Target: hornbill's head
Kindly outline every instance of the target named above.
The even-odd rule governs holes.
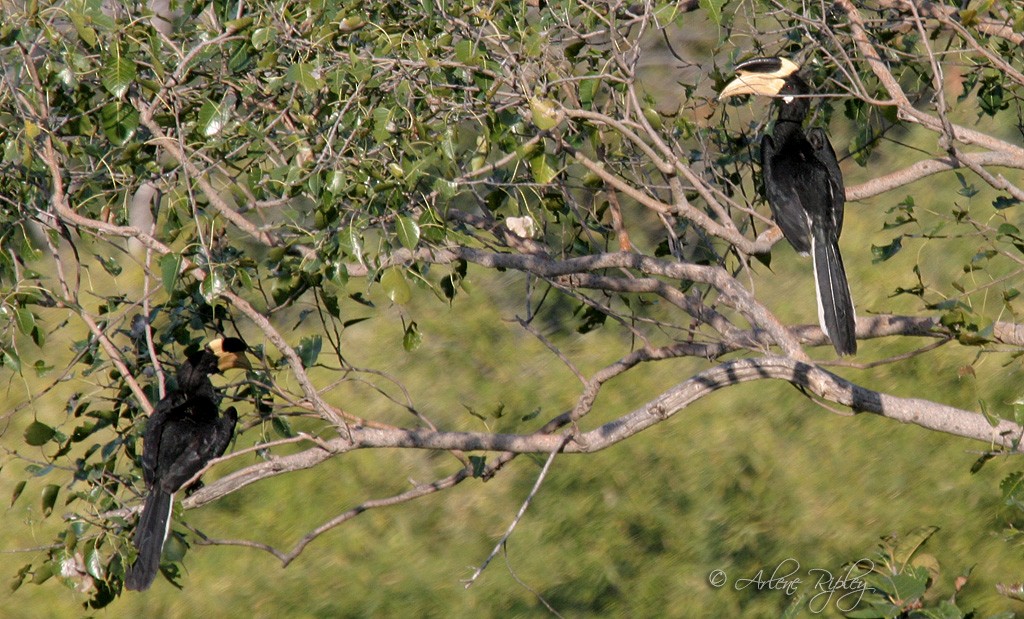
[[[800,67],[790,59],[775,57],[755,58],[742,62],[735,67],[737,77],[725,86],[719,96],[719,100],[732,96],[747,94],[769,96],[781,96],[787,104],[797,95],[807,94],[807,85],[798,74]]]
[[[225,370],[235,368],[252,369],[251,363],[245,353],[247,346],[240,338],[227,337],[215,339],[209,342],[206,349],[216,357],[217,361],[217,371],[222,372]]]

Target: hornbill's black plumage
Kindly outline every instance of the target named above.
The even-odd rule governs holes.
[[[149,418],[144,436],[142,460],[144,479],[149,491],[136,530],[134,541],[138,554],[136,561],[126,570],[125,587],[131,590],[144,590],[150,587],[158,571],[163,547],[168,534],[174,493],[205,467],[209,461],[223,454],[232,436],[238,415],[233,407],[227,409],[222,416],[218,410],[219,397],[208,375],[232,368],[250,368],[245,343],[236,337],[212,340],[204,350],[190,355],[178,370],[177,387],[160,400]]]
[[[761,159],[765,193],[776,222],[789,242],[800,254],[813,256],[819,322],[839,355],[855,354],[856,350],[856,319],[850,291],[838,245],[843,222],[845,190],[836,155],[824,131],[817,127],[804,132],[802,125],[809,111],[808,85],[798,74],[799,66],[785,58],[754,58],[736,66],[737,77],[722,89],[719,99],[742,94],[778,96],[778,114],[773,135],[765,135],[762,140]]]

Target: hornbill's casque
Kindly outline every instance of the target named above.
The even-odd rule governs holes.
[[[765,194],[776,222],[791,245],[802,255],[811,254],[813,258],[819,322],[838,354],[847,355],[856,353],[856,319],[850,291],[838,245],[843,222],[845,190],[836,156],[825,132],[818,127],[803,131],[802,124],[809,111],[808,85],[798,74],[799,66],[786,58],[755,58],[735,66],[737,77],[722,89],[719,99],[742,94],[776,96],[779,109],[773,135],[765,135],[762,140],[761,157]]]
[[[230,406],[221,417],[218,410],[219,397],[208,376],[232,368],[252,368],[245,354],[246,346],[242,340],[230,337],[211,341],[204,350],[190,355],[177,372],[177,387],[160,400],[149,419],[143,438],[143,453],[142,460],[144,479],[149,491],[136,530],[134,542],[138,552],[136,561],[126,570],[125,587],[131,590],[144,590],[150,587],[159,569],[162,551],[168,534],[174,493],[205,467],[209,461],[223,454],[232,436],[237,419],[236,410]]]

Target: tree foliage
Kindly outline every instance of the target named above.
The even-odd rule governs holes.
[[[867,370],[887,366],[895,378],[909,359],[967,347],[1019,374],[1022,325],[1024,117],[1024,10],[1012,3],[852,3],[733,2],[619,3],[332,2],[182,3],[172,11],[91,0],[27,3],[5,0],[0,35],[0,266],[3,369],[30,394],[8,416],[5,468],[42,481],[43,511],[67,513],[67,525],[47,551],[22,569],[16,583],[58,575],[101,607],[119,596],[141,484],[138,465],[143,421],[172,379],[175,361],[216,333],[239,334],[257,349],[260,367],[228,389],[251,412],[229,461],[259,455],[184,499],[186,509],[217,501],[246,486],[372,449],[384,464],[396,448],[449,453],[450,474],[331,517],[287,551],[261,545],[288,565],[316,537],[369,509],[412,501],[474,479],[491,479],[521,453],[594,452],[631,438],[714,392],[752,381],[785,380],[822,402],[980,441],[986,457],[1019,450],[1024,413],[998,393],[967,410],[904,384],[892,394],[861,381]],[[849,264],[862,350],[853,361],[834,362],[813,310],[791,286],[810,284],[810,266],[793,261],[761,198],[756,152],[772,113],[760,102],[720,105],[715,98],[737,61],[757,54],[799,59],[819,93],[812,123],[830,128],[847,178]],[[408,352],[430,339],[423,317],[451,311],[482,289],[503,291],[508,327],[537,340],[579,380],[576,401],[566,409],[441,411],[408,395],[386,364],[362,366],[362,349],[376,338],[397,337]],[[670,389],[639,394],[645,405],[592,416],[609,383],[668,362],[683,371]],[[615,332],[619,348],[586,359],[567,343],[601,329]],[[63,415],[42,414],[35,403],[67,398]],[[545,376],[528,373],[508,391],[534,390]],[[891,596],[888,609],[909,610],[916,601]],[[1019,508],[1014,480],[1006,480],[1006,502]],[[869,252],[857,229],[877,233]],[[445,366],[421,370],[443,379]]]

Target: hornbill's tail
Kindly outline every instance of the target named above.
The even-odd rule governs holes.
[[[136,562],[126,570],[125,585],[126,589],[139,591],[148,589],[154,581],[158,572],[164,543],[168,534],[173,498],[173,494],[164,491],[157,485],[152,488],[146,500],[136,531],[134,542],[138,552]]]
[[[831,341],[838,355],[853,355],[857,350],[856,332],[856,317],[851,295],[837,241],[827,241],[816,239],[812,234],[812,254],[814,265],[819,322],[822,329]]]

